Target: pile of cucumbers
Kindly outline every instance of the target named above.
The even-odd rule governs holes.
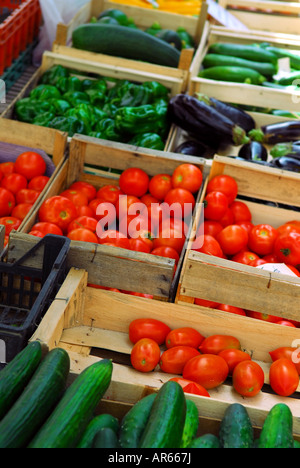
[[[208,52],[204,58],[202,65],[204,69],[199,72],[198,76],[204,78],[220,81],[236,82],[273,87],[280,89],[286,89],[287,86],[297,90],[297,84],[295,80],[300,80],[300,56],[287,50],[271,46],[267,43],[243,45],[242,44],[217,42],[209,46]],[[281,76],[277,74],[279,70],[278,61],[283,58],[290,58],[291,72]]]

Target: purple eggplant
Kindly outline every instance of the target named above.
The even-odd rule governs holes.
[[[242,146],[239,151],[238,156],[244,159],[254,161],[267,161],[268,157],[268,153],[267,149],[260,143],[254,141]]]
[[[179,145],[175,150],[175,153],[179,153],[182,154],[202,157],[208,159],[209,159],[213,158],[217,151],[217,148],[212,148],[214,147],[207,146],[200,142],[198,142],[194,140],[188,140]]]
[[[271,144],[276,145],[274,144],[285,142],[296,141],[300,139],[300,123],[299,119],[294,121],[286,121],[278,123],[271,124],[266,126],[263,126],[259,129],[255,129],[251,130],[248,134],[251,140],[261,142],[259,143]]]

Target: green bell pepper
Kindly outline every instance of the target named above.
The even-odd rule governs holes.
[[[74,117],[79,120],[83,122],[85,127],[84,133],[87,134],[92,130],[93,122],[93,115],[90,110],[85,109],[78,106],[79,107],[73,108],[71,109],[66,112],[65,117]]]
[[[151,27],[145,30],[145,32],[151,35],[156,36],[157,33],[162,30],[162,29],[161,25],[158,22],[154,22],[156,23],[153,23]]]
[[[149,148],[155,150],[163,151],[165,146],[164,142],[162,140],[161,136],[155,133],[142,133],[144,134],[139,134],[134,136],[128,143],[128,144],[133,146]]]
[[[65,94],[69,92],[82,91],[83,89],[82,81],[77,77],[73,76],[69,77],[60,77],[56,85],[62,94]]]
[[[55,65],[44,73],[40,81],[41,84],[49,84],[55,86],[61,77],[65,77],[66,78],[70,76],[70,71],[66,68],[60,65]]]
[[[153,93],[151,89],[145,86],[132,83],[128,83],[130,84],[125,84],[118,89],[117,96],[120,100],[120,104],[119,107],[136,107],[151,103],[153,100]]]
[[[119,89],[120,88],[125,85],[127,84],[131,84],[132,83],[128,80],[118,80],[115,85],[108,90],[107,94],[107,98],[109,101],[117,97]]]
[[[48,127],[49,123],[55,118],[55,114],[51,112],[46,112],[44,113],[39,115],[34,118],[32,123],[35,125],[46,127]]]
[[[83,103],[89,104],[90,102],[89,96],[84,92],[77,91],[75,92],[68,92],[63,95],[63,99],[67,101],[73,107],[75,107]]]
[[[86,133],[85,132],[85,125],[83,121],[78,119],[77,118],[72,116],[68,117],[64,116],[58,116],[53,119],[53,120],[49,122],[48,127],[56,129],[68,133],[69,137],[73,137],[72,136],[77,133],[80,134],[88,134]]]
[[[150,89],[153,95],[154,99],[158,98],[162,98],[167,99],[170,91],[169,90],[169,89],[160,83],[155,81],[147,81],[149,82],[144,82],[143,85],[144,88]]]
[[[131,134],[133,135],[141,133],[148,133],[148,132],[161,134],[161,132],[166,132],[166,116],[159,115],[159,114],[155,106],[149,105],[143,105],[145,106],[133,107],[125,107],[118,110],[115,115],[116,128],[120,133]]]
[[[115,120],[108,118],[102,120],[97,124],[95,128],[95,132],[101,134],[101,139],[104,139],[114,141],[122,141],[122,137],[116,128],[116,124]]]
[[[46,112],[51,112],[55,114],[55,109],[51,102],[47,101],[40,101],[28,98],[25,98],[18,101],[15,106],[15,112],[18,120],[29,123],[32,123],[37,116],[42,114]]]
[[[56,116],[57,115],[64,115],[71,107],[71,105],[66,101],[62,99],[50,99],[49,101],[55,109]]]
[[[42,85],[39,85],[31,91],[29,95],[30,99],[43,101],[48,100],[53,98],[56,99],[60,99],[61,95],[59,91],[56,86],[44,84],[40,84]]]

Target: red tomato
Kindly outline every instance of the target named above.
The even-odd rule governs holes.
[[[300,349],[295,347],[280,347],[270,352],[269,353],[273,362],[279,359],[284,358],[291,360],[294,364],[298,372],[299,375],[300,373],[300,359],[299,355]]]
[[[29,232],[29,236],[30,235],[41,238],[45,237],[46,234],[44,234],[41,232],[37,230],[33,230]]]
[[[148,193],[146,194],[140,198],[140,200],[146,207],[150,206],[150,205],[155,203],[159,203],[159,200],[151,195],[151,194]]]
[[[152,255],[168,258],[174,259],[176,263],[176,265],[179,261],[180,257],[177,251],[171,247],[165,246],[159,246],[161,247],[154,248],[151,252]]]
[[[183,219],[189,221],[195,206],[195,199],[192,193],[186,189],[180,188],[174,188],[168,192],[165,198],[164,202],[172,208],[174,218]]]
[[[129,214],[131,215],[135,215],[143,213],[146,213],[146,209],[145,205],[143,205],[138,197],[131,195],[121,195],[116,203],[116,212],[119,219],[121,219],[124,217]]]
[[[166,206],[163,202],[162,204],[155,203],[148,206],[147,207],[147,211],[150,231],[154,233],[154,234],[158,234],[159,233],[159,229],[162,224],[163,221],[170,219],[170,213],[166,213]]]
[[[238,193],[238,185],[234,178],[230,176],[222,174],[222,175],[215,176],[214,178],[209,181],[207,188],[207,193],[209,193],[213,191],[216,191],[224,193],[228,199],[230,205],[233,201],[234,201]]]
[[[172,183],[172,178],[170,175],[166,174],[157,174],[150,180],[149,187],[149,191],[151,196],[158,201],[163,201],[165,198],[168,192],[173,188]]]
[[[277,323],[280,319],[280,317],[277,317],[272,315],[264,314],[259,312],[251,311],[247,310],[247,316],[257,319],[272,323]]]
[[[286,234],[292,232],[296,232],[300,233],[300,225],[298,226],[291,224],[285,224],[277,228],[278,235]]]
[[[151,254],[151,249],[147,243],[143,240],[139,238],[137,239],[129,239],[130,245],[130,250],[140,252]]]
[[[178,383],[186,394],[191,394],[203,396],[210,397],[210,396],[206,389],[202,386],[193,381],[177,377],[175,377],[169,380],[174,381]]]
[[[300,277],[300,273],[297,268],[291,265],[286,264],[287,267],[298,277]]]
[[[218,306],[217,309],[222,311],[231,313],[239,315],[246,316],[246,313],[244,309],[237,307],[229,305],[222,304]]]
[[[155,341],[151,339],[146,338],[138,341],[134,346],[131,352],[131,363],[134,368],[139,371],[145,373],[153,371],[158,364],[160,359],[160,350],[159,346]]]
[[[248,244],[251,250],[261,256],[268,255],[272,253],[275,240],[278,236],[277,230],[270,225],[266,224],[261,224],[254,226],[249,235]]]
[[[299,384],[299,375],[297,370],[294,364],[290,359],[284,358],[280,358],[272,363],[269,372],[269,376],[271,388],[280,396],[289,396],[293,394],[296,390]]]
[[[195,304],[201,306],[211,308],[216,308],[220,305],[219,303],[207,300],[199,299],[200,298],[195,298],[194,301]]]
[[[34,190],[28,189],[21,189],[20,191],[16,193],[16,202],[17,204],[24,203],[34,204],[35,202],[38,198],[40,194],[40,193]]]
[[[178,228],[165,228],[164,230],[160,231],[158,237],[153,240],[153,248],[155,249],[161,247],[171,247],[179,253],[180,255],[185,243],[185,235],[180,231],[176,229]]]
[[[279,325],[286,326],[294,328],[296,328],[295,324],[294,324],[291,322],[287,320],[283,319],[284,320],[280,320],[276,323]]]
[[[39,231],[45,235],[47,234],[62,235],[63,235],[63,232],[56,224],[44,222],[38,222],[40,223],[36,223],[32,228],[32,230],[34,230]]]
[[[27,180],[23,175],[14,173],[9,175],[4,176],[2,180],[1,181],[1,187],[6,189],[16,195],[16,193],[23,189],[27,189]]]
[[[15,206],[11,213],[13,217],[15,217],[21,220],[25,219],[25,218],[29,213],[33,207],[33,205],[31,204],[23,203]]]
[[[97,191],[95,187],[91,184],[86,182],[80,181],[76,182],[74,182],[69,188],[70,190],[74,190],[82,192],[86,195],[89,201],[89,202],[95,198],[96,198]]]
[[[93,217],[99,222],[98,225],[99,230],[102,231],[107,228],[109,228],[116,223],[116,211],[114,205],[108,202],[106,202],[101,199],[93,199],[89,204],[89,208],[91,208],[93,212]]]
[[[78,217],[84,216],[91,217],[95,217],[94,215],[94,211],[88,206],[82,206],[77,208]]]
[[[193,247],[193,250],[209,255],[215,256],[220,258],[224,258],[224,255],[220,245],[218,241],[213,237],[209,235],[205,235],[197,240],[197,245],[199,242],[203,246],[196,248]]]
[[[189,327],[183,327],[172,330],[167,336],[166,339],[166,347],[169,349],[176,346],[189,346],[198,349],[201,343],[203,342],[204,338],[198,331],[193,328]]]
[[[98,238],[95,233],[94,233],[88,229],[80,228],[78,228],[68,233],[68,238],[74,241],[78,241],[87,242],[98,244]]]
[[[96,219],[91,217],[83,216],[78,218],[77,218],[69,224],[68,229],[67,228],[68,233],[76,229],[88,229],[94,233],[96,233],[98,223]]]
[[[172,182],[173,188],[181,188],[191,191],[189,192],[195,193],[199,191],[201,187],[203,180],[203,176],[201,170],[196,166],[192,164],[185,163],[177,167],[173,173],[172,178]]]
[[[129,168],[124,171],[121,175],[119,181],[119,185],[121,190],[124,194],[133,196],[140,197],[146,194],[148,190],[149,184],[149,177],[146,172],[141,169],[137,168]]]
[[[240,362],[247,361],[251,360],[251,356],[247,353],[241,350],[237,349],[224,349],[226,350],[222,350],[219,354],[226,362],[229,368],[229,374],[232,375],[234,369]]]
[[[253,361],[246,360],[237,364],[234,369],[232,374],[233,384],[234,389],[241,395],[247,397],[253,397],[257,395],[263,387],[264,383],[264,373],[261,367],[257,363]]]
[[[280,263],[277,257],[273,252],[272,254],[264,256],[263,259],[264,261],[265,259],[266,263]]]
[[[160,345],[164,343],[166,338],[168,334],[171,330],[170,327],[163,322],[155,319],[149,318],[140,318],[132,321],[129,326],[129,339],[133,344],[137,343],[140,339],[149,338],[155,341]]]
[[[207,194],[204,200],[204,219],[209,220],[220,221],[226,213],[228,209],[228,198],[222,192],[212,191]]]
[[[122,196],[122,192],[119,187],[118,187],[114,185],[105,185],[99,189],[97,193],[96,198],[102,199],[107,202],[111,203],[115,206],[121,194]]]
[[[42,192],[50,180],[51,179],[47,176],[44,176],[43,175],[35,177],[29,181],[28,185],[28,189],[37,191],[38,192]]]
[[[12,230],[18,230],[21,224],[21,220],[19,218],[13,217],[3,217],[1,218],[0,219],[0,225],[4,225],[5,227],[5,236],[6,234],[8,237]]]
[[[217,221],[209,220],[205,220],[204,223],[203,227],[204,229],[203,233],[206,235],[210,235],[213,237],[215,237],[222,231],[223,227],[221,223]]]
[[[0,163],[0,169],[3,176],[11,174],[15,172],[14,167],[14,162],[3,162],[5,163]]]
[[[225,360],[221,357],[217,355],[209,354],[202,354],[191,359],[187,362],[183,370],[183,378],[194,381],[199,384],[203,386],[206,390],[212,389],[222,384],[226,379],[228,375],[229,371],[228,365]]]
[[[149,299],[153,299],[153,295],[146,294],[135,292],[124,292],[126,293],[130,295],[131,295],[144,298]]]
[[[231,209],[234,215],[235,223],[242,222],[251,222],[252,220],[252,215],[248,206],[244,202],[236,200],[230,205],[230,209]]]
[[[259,257],[256,253],[245,250],[242,251],[233,256],[231,260],[242,264],[248,265],[252,262],[258,259],[259,259]]]
[[[200,351],[204,354],[219,354],[222,350],[227,349],[241,349],[241,346],[239,340],[233,336],[227,335],[212,335],[204,339],[204,340],[199,347]]]
[[[248,235],[249,235],[250,232],[254,226],[252,222],[246,221],[238,221],[234,223],[242,227],[247,231]]]
[[[177,374],[179,375],[182,374],[185,364],[191,359],[196,356],[200,354],[195,348],[186,346],[178,346],[171,348],[162,353],[160,360],[160,367],[162,371],[166,373]]]
[[[119,220],[119,230],[125,234],[129,237],[134,238],[138,238],[140,234],[140,232],[147,232],[148,230],[148,218],[144,213],[142,214],[126,215]]]
[[[228,208],[224,216],[219,220],[220,224],[224,227],[234,224],[234,217],[233,213],[230,208]]]
[[[141,240],[145,243],[146,243],[148,247],[152,252],[153,248],[153,241],[154,237],[153,233],[147,230],[140,230],[137,234],[135,238],[137,240]]]
[[[231,225],[226,227],[218,234],[217,239],[220,245],[222,250],[225,255],[235,255],[239,252],[243,250],[247,247],[248,239],[248,235],[246,231],[241,226],[235,225]]]
[[[256,259],[250,262],[249,265],[250,266],[256,267],[267,263],[266,261],[261,258],[257,258],[259,259]]]
[[[39,218],[41,222],[49,222],[57,225],[65,232],[68,226],[73,220],[77,218],[77,210],[75,206],[72,201],[67,198],[60,196],[51,197],[43,203],[39,211]]]
[[[287,263],[293,266],[296,266],[300,264],[300,233],[294,232],[289,232],[291,233],[284,234],[278,237],[275,242],[274,247],[274,253],[278,258],[279,261],[283,263]]]
[[[27,180],[31,180],[35,177],[40,176],[45,174],[47,167],[45,162],[41,155],[37,153],[28,151],[23,153],[19,155],[15,162],[14,169],[18,174],[22,174]]]
[[[75,190],[76,189],[70,189],[63,191],[60,195],[63,197],[67,198],[72,201],[75,206],[87,206],[88,204],[88,198],[83,192]]]
[[[15,198],[12,192],[1,187],[0,188],[0,215],[1,217],[10,216],[14,207],[15,207]]]
[[[123,234],[116,230],[109,230],[105,232],[100,236],[99,240],[99,244],[110,243],[117,247],[122,248],[124,248],[130,250],[130,246],[129,239]]]
[[[179,235],[184,235],[185,237],[188,233],[189,227],[183,220],[176,218],[169,218],[171,219],[166,219],[162,220],[161,224],[159,227],[159,235],[163,232],[167,233],[166,232],[167,228],[171,233],[172,230],[179,231]]]

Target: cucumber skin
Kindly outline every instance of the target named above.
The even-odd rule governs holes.
[[[26,388],[11,409],[2,420],[0,424],[0,448],[24,448],[45,421],[61,397],[66,385],[70,367],[70,359],[68,353],[64,350],[59,348],[55,348],[47,354],[32,378]]]
[[[42,356],[42,348],[40,342],[37,341],[30,343],[0,372],[0,421],[12,406],[23,391],[41,362]]]
[[[180,52],[164,41],[143,31],[122,26],[107,24],[101,24],[85,24],[78,27],[73,33],[72,40],[75,48],[92,52],[104,54],[135,60],[139,60],[165,66],[177,68],[179,64]]]
[[[234,403],[229,406],[226,410],[223,418],[221,422],[219,434],[220,443],[222,448],[250,448],[253,446],[254,436],[253,429],[248,413],[244,406],[238,403]]]
[[[148,422],[153,405],[156,398],[156,392],[143,398],[134,405],[131,409],[124,417],[121,423],[119,436],[120,446],[123,448],[138,448],[140,440],[147,423]]]
[[[215,435],[211,434],[206,434],[194,440],[189,444],[190,445],[186,448],[221,448],[220,442],[218,438]]]
[[[293,429],[293,419],[291,411],[288,406],[282,403],[279,403],[272,407],[268,414],[259,437],[258,448],[294,448]]]
[[[271,51],[256,46],[250,45],[244,45],[228,43],[213,43],[209,48],[208,52],[216,54],[233,56],[253,61],[262,62],[268,62],[272,63],[276,65],[278,60],[275,54]]]
[[[94,410],[109,386],[112,374],[112,362],[109,360],[102,360],[88,367],[80,374],[66,391],[64,395],[46,422],[41,428],[29,445],[29,448],[75,448],[82,435],[93,416]]]
[[[186,415],[186,402],[184,393],[182,388],[177,382],[171,381],[167,381],[160,389],[155,400],[151,413],[140,443],[140,448],[178,448],[181,442]]]
[[[277,73],[277,69],[273,64],[269,63],[257,62],[244,59],[237,57],[229,56],[214,54],[207,54],[204,59],[203,64],[204,68],[210,68],[216,66],[235,66],[239,67],[252,69],[256,71],[262,75],[268,77],[266,78],[273,77]]]
[[[93,440],[92,447],[92,448],[109,449],[116,449],[120,448],[118,438],[115,432],[110,428],[102,428],[101,430],[97,432]]]
[[[95,436],[100,430],[104,428],[108,428],[112,429],[117,434],[119,427],[119,422],[116,418],[109,414],[102,414],[97,416],[91,420],[84,433],[77,447],[78,448],[92,448],[93,442]]]
[[[186,400],[186,416],[185,423],[183,431],[182,439],[180,447],[183,448],[187,448],[192,441],[196,436],[199,426],[199,417],[198,410],[194,402],[190,400]]]
[[[252,69],[240,67],[224,66],[214,66],[216,67],[207,68],[201,71],[198,75],[198,77],[220,81],[246,83],[255,85],[259,85],[268,80],[264,76]]]

